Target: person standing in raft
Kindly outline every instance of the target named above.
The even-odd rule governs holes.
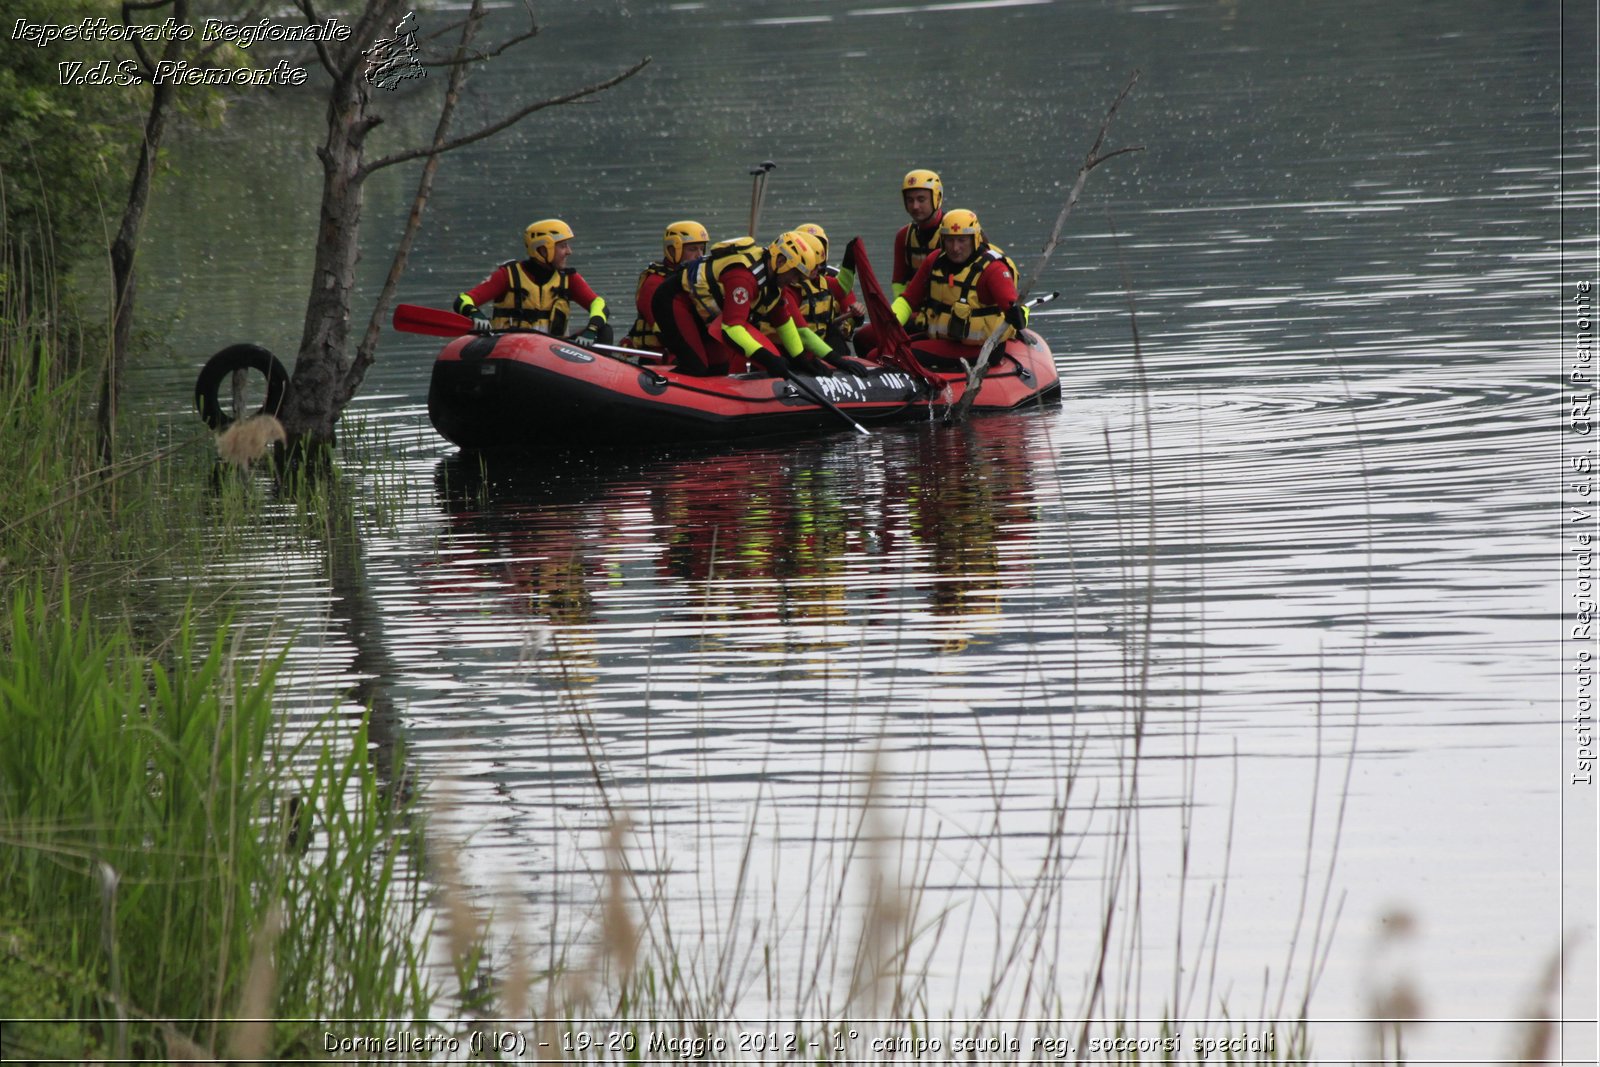
[[[896,298],[902,294],[926,258],[939,249],[944,215],[942,208],[943,191],[940,176],[931,170],[915,169],[905,175],[902,182],[902,198],[906,212],[912,221],[899,229],[893,240],[893,259],[892,288]]]
[[[566,266],[572,250],[573,230],[561,219],[545,219],[527,226],[524,237],[527,259],[503,262],[484,282],[456,297],[455,312],[473,318],[473,331],[483,333],[514,328],[531,329],[562,337],[567,336],[574,306],[588,318],[582,332],[601,343],[611,344],[612,331],[605,317],[605,300],[594,292],[580,274]]]
[[[636,319],[624,342],[627,346],[642,350],[660,352],[663,348],[652,305],[654,294],[664,280],[681,267],[702,257],[709,246],[709,233],[700,222],[685,220],[669,224],[664,231],[662,259],[646,266],[639,276],[636,291]]]
[[[944,213],[942,209],[943,191],[941,177],[931,169],[913,169],[904,175],[901,187],[903,206],[911,221],[897,231],[893,239],[891,285],[894,297],[901,296],[926,258],[938,250]],[[856,333],[856,352],[864,353],[878,346],[875,329],[869,324]],[[918,314],[907,327],[913,332],[923,331],[925,323]],[[844,283],[847,293],[853,286],[853,276]],[[851,269],[854,265],[847,262],[844,267]]]
[[[807,326],[798,309],[793,288],[821,264],[821,248],[808,234],[787,230],[764,250],[751,236],[713,243],[704,257],[682,268],[658,285],[651,304],[664,347],[676,358],[678,372],[701,377],[742,371],[751,360],[776,377],[787,376],[786,356],[811,373],[829,373],[818,358],[831,353],[827,343]],[[764,321],[772,327],[775,338],[769,339],[756,324]]]
[[[913,349],[923,362],[940,369],[956,369],[963,358],[970,360],[996,328],[1003,328],[1002,342],[1024,331],[1028,321],[1027,310],[1018,301],[1015,263],[998,248],[986,242],[977,216],[969,210],[954,209],[944,214],[938,251],[926,258],[901,295],[896,297],[891,307],[902,325],[920,312],[926,321],[927,339],[913,341]]]

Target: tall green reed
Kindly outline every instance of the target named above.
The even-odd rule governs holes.
[[[277,1023],[266,1043],[270,1050],[312,1052],[322,1036],[306,1019],[397,1016],[425,1010],[432,999],[416,950],[421,912],[415,877],[401,860],[405,811],[381,794],[367,762],[363,730],[348,744],[319,729],[289,744],[273,710],[275,664],[259,662],[247,678],[239,670],[236,641],[225,628],[204,642],[185,624],[164,663],[150,663],[121,629],[103,634],[83,610],[60,611],[42,591],[12,598],[9,649],[0,667],[0,819],[0,883],[9,887],[3,922],[33,949],[0,957],[0,973],[52,983],[68,1017],[87,1021],[71,1033],[79,1054],[158,1055],[178,1038],[217,1050],[233,1031],[254,959],[270,952],[276,979],[269,1003]],[[44,1048],[59,1042],[61,1033],[43,1029]]]

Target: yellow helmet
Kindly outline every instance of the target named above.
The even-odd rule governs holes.
[[[554,261],[553,254],[555,245],[562,240],[571,240],[574,236],[572,229],[561,219],[545,219],[533,223],[526,228],[524,236],[525,244],[529,258],[547,265],[553,265]]]
[[[822,263],[826,265],[829,248],[829,243],[826,233],[820,225],[814,224],[804,224],[796,228],[800,232],[809,235],[815,239],[820,246]]]
[[[984,243],[983,231],[975,213],[965,209],[953,209],[944,213],[939,232],[940,241],[947,236],[971,236],[974,241],[974,249]]]
[[[664,253],[666,261],[670,264],[681,262],[684,245],[700,243],[709,245],[709,232],[700,222],[689,220],[672,222],[666,228],[664,234]]]
[[[792,229],[780,235],[768,248],[768,261],[775,276],[790,270],[798,270],[806,276],[813,275],[823,262],[822,249],[813,235]]]
[[[942,183],[938,174],[930,170],[924,169],[915,169],[908,172],[902,180],[902,194],[913,189],[927,189],[931,191],[933,209],[937,212],[942,204]]]

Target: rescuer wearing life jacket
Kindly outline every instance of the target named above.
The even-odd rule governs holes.
[[[646,266],[639,276],[636,291],[636,319],[624,342],[628,347],[659,352],[663,347],[652,307],[654,292],[668,276],[681,267],[702,257],[709,246],[708,230],[698,221],[684,220],[669,224],[664,231],[662,259]]]
[[[902,197],[905,209],[912,221],[896,232],[893,243],[893,258],[892,289],[896,297],[901,295],[925,259],[940,247],[942,222],[945,214],[942,210],[943,191],[940,176],[931,170],[915,169],[908,172],[902,180]]]
[[[996,328],[1003,328],[1002,342],[1024,330],[1028,320],[1026,308],[1018,302],[1015,263],[997,247],[986,242],[977,215],[966,209],[953,209],[943,214],[939,250],[926,258],[901,295],[895,298],[891,308],[902,325],[919,311],[925,316],[928,339],[914,342],[913,349],[926,362],[946,366],[973,355],[973,349],[981,347]]]
[[[942,181],[935,171],[924,169],[913,169],[904,175],[901,186],[903,205],[911,221],[897,231],[893,239],[891,284],[894,296],[899,297],[927,257],[939,248],[941,227],[944,216],[942,208],[943,192]],[[878,346],[877,331],[868,323],[855,336],[855,349],[864,354]],[[922,315],[916,314],[907,326],[912,333],[924,330]],[[853,275],[841,279],[848,293],[853,287]],[[847,260],[843,267],[853,272],[853,264]]]
[[[524,237],[527,259],[503,262],[483,283],[457,296],[454,310],[473,319],[473,330],[479,333],[517,328],[534,329],[556,336],[567,336],[574,306],[588,318],[582,331],[601,343],[610,344],[613,332],[606,320],[604,299],[596,294],[578,272],[565,266],[571,253],[572,229],[561,219],[545,219],[527,226]]]
[[[821,263],[821,248],[810,235],[791,230],[783,233],[765,250],[750,236],[713,243],[704,257],[685,266],[658,285],[651,305],[665,349],[675,356],[679,372],[703,376],[740,372],[752,360],[775,376],[786,376],[785,355],[812,373],[828,373],[819,358],[831,354],[828,344],[805,323],[791,290],[799,279],[810,275]],[[773,326],[774,338],[767,338],[757,324],[764,321]]]
[[[797,302],[801,313],[812,330],[824,338],[835,353],[846,354],[850,352],[850,338],[865,315],[865,308],[859,299],[853,298],[842,283],[840,270],[828,264],[829,241],[823,228],[816,224],[803,224],[796,229],[815,238],[822,251],[822,264],[813,275],[802,280],[796,288]]]

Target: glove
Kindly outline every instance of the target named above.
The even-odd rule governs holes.
[[[484,334],[492,332],[492,320],[486,312],[474,306],[469,305],[460,312],[471,319],[471,328],[474,333]]]
[[[1013,303],[1004,314],[1005,321],[1013,327],[1019,334],[1026,328],[1028,321],[1027,309],[1020,303]]]
[[[602,316],[591,316],[588,321],[583,332],[590,335],[597,342],[603,344],[612,344],[613,330]]]
[[[852,355],[848,351],[836,348],[823,358],[826,363],[839,370],[852,374],[860,374],[862,369],[861,365],[854,362]]]
[[[853,241],[847,244],[846,250],[842,259],[841,271],[848,271],[854,274],[856,268],[855,245]]]

